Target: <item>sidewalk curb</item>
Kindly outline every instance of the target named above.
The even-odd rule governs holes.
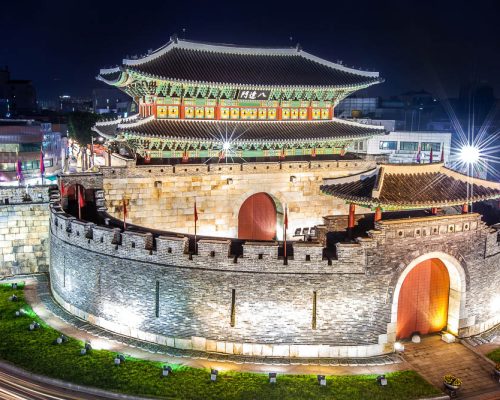
[[[11,373],[15,374],[27,379],[57,387],[87,394],[110,398],[113,399],[136,400],[151,400],[152,398],[139,397],[111,392],[91,387],[83,386],[44,376],[35,374],[13,365],[4,361],[0,361],[0,368]]]

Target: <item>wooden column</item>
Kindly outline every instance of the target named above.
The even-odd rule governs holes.
[[[380,206],[378,206],[377,208],[376,206],[374,220],[376,222],[382,220],[382,210]]]
[[[437,215],[438,209],[436,207],[432,207],[434,208],[431,208],[431,214],[433,215]]]
[[[468,203],[464,203],[462,206],[462,214],[467,214],[469,211],[469,207]]]
[[[355,222],[355,205],[354,203],[350,203],[349,206],[348,225],[348,229],[350,229],[354,228]]]

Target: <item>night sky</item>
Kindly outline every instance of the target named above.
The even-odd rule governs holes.
[[[267,46],[290,46],[299,42],[304,50],[332,61],[343,60],[344,64],[379,71],[387,81],[370,90],[372,95],[393,95],[409,90],[429,90],[437,96],[457,96],[459,85],[472,79],[489,82],[500,96],[500,1],[363,1],[293,2],[266,1],[156,1],[27,1],[4,1],[0,6],[0,65],[9,65],[13,79],[33,79],[40,99],[48,99],[63,94],[90,96],[92,88],[102,86],[95,78],[100,67],[117,65],[126,55],[143,54],[164,44],[174,32],[183,37],[182,28],[186,29],[185,38],[193,40]]]

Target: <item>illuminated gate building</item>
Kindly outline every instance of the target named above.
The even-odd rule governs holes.
[[[98,79],[126,91],[138,105],[139,114],[123,119],[97,123],[93,130],[107,139],[110,151],[109,162],[97,172],[61,175],[62,197],[52,205],[51,234],[51,285],[53,295],[62,306],[82,318],[119,333],[181,349],[255,356],[290,357],[365,357],[391,352],[396,340],[445,330],[462,337],[478,334],[500,323],[500,248],[497,228],[489,221],[499,217],[495,199],[500,198],[500,184],[466,177],[445,167],[441,160],[428,164],[386,164],[345,151],[371,136],[383,134],[383,128],[333,118],[333,108],[347,95],[381,81],[379,74],[345,67],[308,54],[300,48],[256,48],[200,43],[173,38],[165,46],[143,57],[127,59],[115,68],[101,70]],[[488,222],[470,208],[479,201],[476,209],[488,213]]]

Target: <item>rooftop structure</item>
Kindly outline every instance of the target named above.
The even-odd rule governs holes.
[[[477,179],[456,172],[447,168],[441,163],[431,164],[399,164],[381,165],[371,171],[345,178],[326,180],[320,189],[326,194],[340,198],[354,204],[372,208],[380,207],[384,210],[418,209],[447,207],[500,198],[500,183]]]
[[[108,138],[128,140],[143,159],[182,159],[219,157],[228,155],[229,147],[234,156],[247,157],[284,157],[292,155],[340,154],[353,141],[384,133],[383,127],[358,124],[333,118],[333,108],[345,97],[357,90],[365,88],[381,81],[378,73],[353,69],[314,56],[299,48],[256,48],[230,45],[210,44],[181,40],[174,37],[166,45],[142,58],[124,60],[119,67],[100,70],[99,79],[128,93],[139,104],[139,114],[131,119],[98,123],[93,130]]]

